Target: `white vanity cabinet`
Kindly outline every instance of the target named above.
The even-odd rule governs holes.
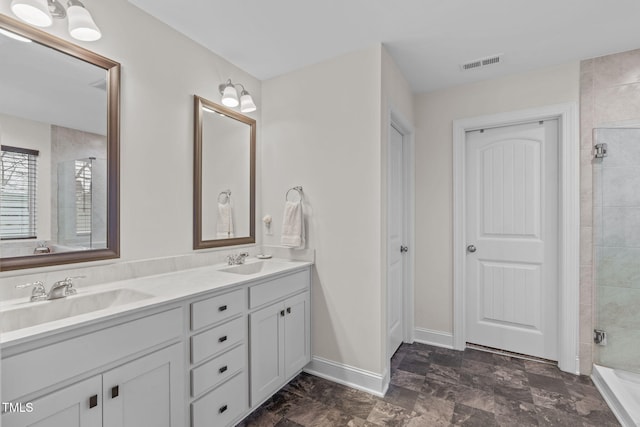
[[[181,409],[183,402],[175,397],[182,396],[181,390],[176,389],[176,384],[182,384],[184,347],[179,343],[140,358],[104,373],[102,377],[103,417],[103,427],[173,427],[181,426],[184,420],[177,415],[185,413]]]
[[[178,298],[166,299],[152,306],[140,307],[118,314],[92,318],[83,324],[71,325],[2,346],[1,401],[22,405],[23,412],[5,411],[0,418],[1,427],[228,427],[236,424],[301,371],[310,360],[310,265],[306,264],[264,275],[239,276],[235,282],[225,273],[223,284],[212,279],[213,288],[188,284],[197,289]],[[202,271],[193,272],[195,280],[202,280]]]
[[[101,390],[102,386],[101,376],[98,375],[28,402],[32,405],[27,407],[27,402],[23,402],[22,412],[7,412],[2,417],[2,426],[7,427],[24,427],[36,425],[40,427],[102,427],[102,408],[99,404],[102,400]]]
[[[190,305],[191,329],[194,333],[190,336],[191,418],[192,427],[226,426],[244,416],[249,410],[248,392],[247,345],[247,305],[246,289],[245,287],[197,301]]]
[[[19,427],[36,425],[40,427],[104,426],[109,427],[182,427],[186,418],[184,410],[184,352],[182,307],[160,312],[101,329],[82,330],[70,337],[8,356],[2,359],[2,398],[4,402],[22,403],[24,408],[30,402],[32,412],[7,411],[2,416],[1,423],[3,427]]]
[[[238,289],[200,299],[191,304],[191,365],[190,369],[191,391],[191,427],[222,427],[234,425],[301,371],[310,360],[310,267],[262,280],[257,279]]]
[[[254,408],[280,388],[303,368],[310,360],[310,312],[309,271],[302,271],[290,276],[284,277],[280,282],[276,281],[250,288],[252,302],[259,306],[261,303],[277,301],[250,313],[250,332],[251,403]],[[270,292],[264,292],[263,285]],[[291,293],[296,294],[287,297]]]

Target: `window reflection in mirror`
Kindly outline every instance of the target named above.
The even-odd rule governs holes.
[[[118,257],[119,252],[118,223],[118,158],[119,64],[0,14],[0,27],[29,38],[32,42],[17,41],[0,33],[0,94],[0,142],[2,146],[0,224],[1,268],[5,270]]]

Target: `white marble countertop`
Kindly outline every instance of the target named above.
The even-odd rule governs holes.
[[[138,310],[147,309],[170,303],[174,303],[209,292],[233,287],[254,281],[266,279],[272,276],[305,268],[314,263],[306,261],[294,261],[283,259],[258,260],[252,257],[246,261],[246,265],[260,262],[264,263],[262,271],[252,274],[237,274],[220,270],[230,267],[226,264],[221,264],[119,281],[105,284],[84,287],[76,287],[77,295],[56,300],[37,302],[30,302],[28,297],[0,302],[0,322],[4,316],[11,316],[11,311],[27,308],[37,314],[38,305],[54,304],[65,300],[69,303],[75,298],[80,298],[119,289],[129,290],[150,295],[148,297],[130,302],[119,302],[115,305],[102,309],[22,328],[0,333],[0,345],[4,348],[42,338],[51,335],[94,324],[132,313]]]

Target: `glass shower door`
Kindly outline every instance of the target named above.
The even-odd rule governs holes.
[[[596,285],[596,317],[595,328],[606,332],[606,346],[596,345],[595,363],[611,368],[640,373],[640,129],[622,128],[603,128],[594,130],[595,144],[606,144],[606,157],[594,159],[594,222]]]

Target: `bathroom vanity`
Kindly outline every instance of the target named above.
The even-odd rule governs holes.
[[[4,332],[0,337],[2,352],[1,377],[3,402],[11,402],[15,407],[2,415],[2,426],[123,426],[229,426],[238,422],[300,372],[310,359],[310,263],[280,260],[251,262],[235,266],[212,266],[79,289],[78,294],[57,301],[5,303],[0,308],[0,320],[21,316],[19,310],[51,307],[55,304],[72,302],[76,297],[80,308],[88,298],[97,300],[116,291],[136,291],[121,298],[138,294],[134,301],[114,301],[110,306],[94,311]]]

